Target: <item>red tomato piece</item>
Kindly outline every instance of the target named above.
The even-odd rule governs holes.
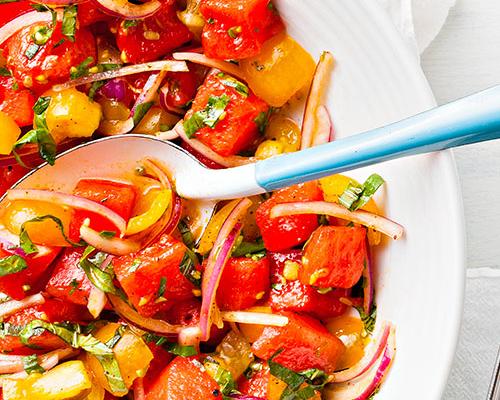
[[[267,113],[269,108],[267,104],[250,91],[248,96],[241,93],[234,88],[224,83],[227,79],[226,75],[214,74],[210,74],[206,79],[204,83],[199,89],[191,109],[185,116],[185,121],[192,117],[195,112],[206,109],[209,99],[217,97],[227,96],[230,99],[225,108],[225,115],[223,119],[218,121],[214,127],[204,126],[195,133],[196,137],[220,155],[225,156],[234,155],[247,148],[258,138],[258,127],[255,120],[261,113]]]
[[[196,64],[189,63],[189,72],[169,72],[167,75],[168,92],[166,101],[168,106],[175,109],[184,108],[195,98],[198,87],[202,84],[206,74],[206,68]]]
[[[18,126],[22,127],[32,125],[34,116],[33,107],[35,103],[35,98],[32,92],[28,89],[16,88],[16,81],[11,77],[0,77],[0,110],[12,117]]]
[[[318,319],[324,319],[341,315],[346,311],[347,306],[338,300],[339,298],[348,296],[348,291],[336,289],[324,294],[319,293],[317,289],[309,285],[306,285],[297,280],[291,281],[287,281],[283,276],[283,270],[287,261],[298,263],[301,268],[302,251],[298,250],[289,250],[291,251],[280,253],[269,253],[268,257],[270,258],[272,283],[274,284],[270,294],[269,304],[274,310],[281,311],[291,311],[301,313],[306,313]]]
[[[299,278],[302,283],[322,287],[328,287],[351,288],[359,281],[368,258],[368,252],[366,242],[366,228],[360,227],[321,226],[313,233],[304,250],[303,263],[303,267],[299,272]]]
[[[261,398],[267,398],[268,394],[269,386],[270,373],[268,364],[266,363],[262,365],[262,369],[254,374],[249,380],[244,376],[241,377],[238,382],[238,389],[241,393],[249,396],[253,396]]]
[[[266,248],[271,251],[280,251],[291,248],[306,241],[312,233],[318,226],[317,216],[313,215],[298,215],[274,218],[270,218],[270,211],[276,204],[283,203],[307,201],[317,201],[323,199],[323,194],[317,182],[313,181],[302,184],[296,185],[274,192],[271,198],[262,203],[257,210],[256,215],[256,221],[261,233]]]
[[[52,249],[46,248],[46,251],[26,256],[25,259],[28,266],[27,268],[19,272],[0,277],[0,292],[6,293],[11,297],[18,300],[22,299],[29,294],[34,293],[34,288],[45,282],[46,281],[42,279],[52,263],[59,253],[60,248],[54,248]],[[0,258],[11,256],[13,252],[0,246]],[[22,289],[24,285],[25,289],[28,285],[31,289],[26,290]]]
[[[266,256],[258,261],[251,258],[240,257],[230,259],[224,269],[217,292],[217,304],[223,310],[229,310],[234,311],[239,310],[243,310],[252,306],[266,295],[270,285],[269,274],[269,262]]]
[[[0,197],[9,189],[11,188],[14,183],[15,183],[31,170],[18,164],[14,165],[4,167],[0,167]]]
[[[113,266],[118,280],[134,307],[142,314],[148,316],[153,315],[159,311],[168,309],[175,302],[193,297],[192,290],[196,287],[180,272],[180,265],[186,251],[185,245],[165,233],[158,241],[134,254],[118,257],[113,260]]]
[[[0,28],[6,24],[17,17],[30,11],[33,11],[33,8],[31,6],[31,2],[22,0],[23,1],[19,1],[8,3],[2,3],[2,12],[0,15]]]
[[[181,23],[177,17],[174,5],[169,2],[165,2],[160,10],[152,16],[138,21],[137,25],[126,27],[124,20],[117,26],[116,40],[118,47],[122,53],[122,57],[129,63],[141,63],[156,60],[169,53],[192,39],[193,35],[185,25]]]
[[[311,368],[317,368],[330,373],[334,371],[338,359],[344,350],[344,345],[338,338],[333,335],[317,320],[307,316],[302,316],[289,312],[281,313],[289,318],[289,323],[283,327],[266,326],[261,335],[252,345],[252,351],[257,357],[267,360],[274,355],[281,348],[282,352],[274,358],[274,361],[288,368],[298,372]]]
[[[80,26],[81,27],[85,27],[93,24],[97,22],[108,21],[112,20],[114,18],[109,15],[103,12],[99,7],[98,3],[93,1],[84,1],[78,5],[78,11],[77,16]]]
[[[136,195],[135,189],[131,184],[121,182],[98,179],[81,179],[72,193],[76,195],[104,205],[121,216],[126,220],[130,218],[132,210],[134,206]],[[117,232],[117,228],[106,218],[84,210],[75,210],[70,225],[70,238],[75,241],[78,241],[80,237],[79,230],[85,219],[90,218],[90,227],[98,231],[112,231]]]
[[[49,39],[44,45],[40,46],[34,55],[28,56],[30,47],[36,46],[32,38],[33,31],[40,27],[47,27],[47,24],[40,23],[23,28],[12,36],[7,42],[6,48],[7,66],[12,72],[14,77],[19,83],[40,93],[54,84],[66,81],[70,78],[70,67],[78,65],[88,57],[96,58],[96,48],[95,39],[91,32],[85,28],[81,28],[76,31],[74,43],[70,41],[61,33],[61,23],[57,23],[53,33]]]
[[[187,358],[181,357],[176,357],[163,371],[152,387],[146,393],[145,400],[201,400],[222,399],[219,385],[201,368],[202,364],[198,361],[197,357],[191,357]]]
[[[88,279],[83,269],[79,267],[79,262],[84,252],[84,248],[66,248],[55,264],[54,269],[45,289],[47,293],[54,297],[59,298],[65,301],[86,306],[92,285]]]
[[[150,392],[155,385],[165,367],[172,360],[173,356],[162,347],[157,345],[154,343],[147,343],[148,346],[153,354],[154,357],[149,366],[146,374],[143,379],[143,385],[145,393]]]
[[[205,54],[209,57],[219,59],[241,59],[258,55],[264,42],[284,30],[284,24],[270,0],[237,0],[229,2],[223,2],[219,0],[202,0],[200,7],[200,11],[208,22],[204,27],[202,35],[202,43]]]

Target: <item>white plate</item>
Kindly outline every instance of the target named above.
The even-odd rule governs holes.
[[[389,182],[383,195],[387,216],[406,226],[405,240],[389,243],[377,255],[376,299],[379,307],[378,318],[393,321],[397,327],[397,356],[390,374],[376,399],[435,400],[440,398],[447,380],[457,340],[462,311],[465,261],[464,226],[460,192],[452,154],[447,152],[391,162],[357,171],[353,175],[363,178],[375,170]],[[277,5],[287,21],[290,34],[317,57],[324,50],[330,50],[337,59],[328,102],[338,136],[345,136],[392,122],[435,106],[435,101],[417,60],[409,53],[389,19],[372,0],[278,0]]]

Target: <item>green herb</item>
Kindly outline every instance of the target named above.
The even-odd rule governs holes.
[[[19,236],[20,240],[20,246],[26,254],[30,254],[37,253],[38,249],[34,243],[31,240],[26,229],[26,224],[30,223],[34,223],[41,222],[47,220],[51,220],[56,223],[58,228],[66,242],[75,247],[79,247],[83,244],[71,241],[67,236],[64,231],[64,227],[62,221],[58,218],[52,215],[46,215],[37,217],[22,223]]]
[[[0,277],[8,275],[19,272],[27,268],[27,264],[24,258],[18,255],[12,255],[6,257],[0,258]]]
[[[176,342],[169,342],[168,338],[150,333],[143,334],[143,339],[147,342],[154,342],[157,346],[161,346],[169,352],[175,355],[185,357],[189,357],[198,354],[196,348],[193,346],[185,346],[181,345]]]
[[[12,150],[14,157],[19,164],[26,166],[22,161],[16,150],[21,147],[27,144],[37,144],[39,149],[40,156],[51,165],[55,164],[56,148],[56,144],[53,138],[50,134],[46,122],[46,111],[50,103],[51,98],[47,96],[48,97],[40,97],[33,107],[34,113],[34,129],[30,130],[15,143]]]
[[[78,65],[76,67],[72,67],[70,73],[70,77],[71,79],[75,79],[88,75],[89,71],[88,70],[89,66],[93,64],[95,59],[91,56],[89,56]]]
[[[323,214],[319,215],[318,216],[318,224],[323,226],[327,226],[329,225],[329,221],[327,216]]]
[[[98,64],[97,67],[99,72],[105,72],[116,69],[122,66],[121,64],[111,63],[101,63],[103,64]]]
[[[79,262],[80,267],[83,269],[87,277],[94,286],[106,293],[119,294],[113,282],[113,275],[101,269],[100,267],[107,256],[105,253],[99,252],[94,256],[94,261],[89,259],[90,255],[95,252],[95,248],[89,245],[85,250]]]
[[[0,76],[5,76],[9,77],[12,76],[12,73],[5,67],[0,67]]]
[[[270,109],[266,112],[260,112],[254,120],[261,134],[264,134],[266,128],[268,124],[270,116],[272,112],[272,108],[268,108]]]
[[[157,296],[159,298],[163,297],[163,294],[164,296],[166,290],[167,278],[165,277],[161,277],[158,291]]]
[[[221,83],[228,87],[234,88],[237,92],[245,97],[248,97],[249,93],[249,88],[244,84],[238,80],[234,78],[223,73],[219,73],[217,76],[221,79]]]
[[[66,36],[71,42],[75,41],[76,24],[77,18],[77,5],[71,5],[64,8],[62,23],[62,34]]]
[[[372,308],[369,314],[366,314],[363,309],[363,307],[356,307],[357,310],[364,325],[365,330],[370,334],[372,334],[374,330],[376,321],[377,313],[377,308],[375,304],[373,304]]]
[[[351,181],[348,186],[339,198],[339,203],[351,211],[354,211],[364,206],[384,183],[384,179],[377,174],[373,174],[367,178],[363,185],[359,185]]]
[[[273,14],[278,15],[278,11],[277,9],[272,2],[273,1],[269,1],[267,5],[267,8],[273,12]]]
[[[138,21],[136,20],[125,20],[123,23],[123,27],[126,28],[134,27],[138,25]]]
[[[233,39],[236,39],[242,31],[242,27],[240,26],[235,26],[230,28],[229,28],[227,32],[229,36]]]
[[[197,287],[201,287],[201,273],[195,267],[198,261],[195,254],[191,249],[187,249],[183,257],[179,266],[181,273],[192,283]]]
[[[18,82],[16,81],[14,82],[13,82],[12,86],[12,90],[17,91],[19,88]]]
[[[190,118],[184,121],[183,125],[187,136],[190,138],[200,129],[207,126],[213,129],[221,118],[222,120],[226,108],[230,101],[230,98],[224,94],[221,96],[210,96],[206,108],[203,110],[195,112]]]
[[[56,42],[53,46],[54,49],[58,47],[64,43],[65,41],[64,37],[63,39],[62,37],[60,40]]]
[[[215,374],[213,375],[213,379],[219,384],[220,390],[223,395],[228,395],[234,392],[237,388],[236,384],[230,371],[227,370],[220,365],[216,360],[211,357],[207,357],[204,361],[204,366],[206,367],[211,364],[211,370],[215,370]]]
[[[164,132],[170,130],[171,128],[172,127],[168,124],[160,123],[159,127],[160,131],[160,132]]]
[[[262,238],[258,238],[255,242],[247,242],[243,241],[234,249],[232,253],[232,257],[240,257],[244,256],[250,258],[257,254],[265,253],[265,247]]]
[[[116,236],[116,232],[112,231],[102,231],[98,234],[103,238],[108,239],[114,238]]]
[[[102,86],[106,84],[107,80],[102,80],[104,81],[97,81],[93,82],[90,88],[88,93],[88,97],[92,100],[94,99],[96,93]]]
[[[215,22],[216,21],[212,18],[208,18],[207,23],[210,24],[214,24]]]
[[[133,115],[134,126],[138,125],[145,115],[153,105],[154,102],[150,101],[151,102],[140,103],[136,108]]]
[[[142,264],[141,260],[137,259],[134,259],[131,266],[128,271],[131,273],[135,272]]]
[[[79,286],[79,282],[75,279],[72,279],[72,281],[70,283],[71,288],[69,292],[69,295],[72,296],[76,290],[77,290]]]
[[[33,373],[41,373],[45,372],[45,369],[39,364],[37,354],[32,354],[34,355],[24,356],[22,358],[23,366],[26,373],[30,374]]]
[[[179,222],[178,227],[180,234],[181,232],[182,239],[184,243],[187,247],[191,249],[193,248],[195,243],[193,242],[195,241],[194,236],[184,218]]]
[[[38,44],[34,43],[33,43],[31,44],[30,44],[25,52],[25,56],[29,59],[31,60],[36,54],[39,51],[40,47]]]
[[[112,338],[108,340],[105,344],[110,348],[114,348],[115,346],[122,337],[124,332],[125,332],[126,328],[124,325],[120,325],[116,330]]]
[[[0,0],[0,4],[4,4],[9,3],[21,1],[19,0]]]
[[[36,53],[37,53],[41,46],[45,45],[52,36],[55,27],[57,22],[57,13],[51,8],[46,5],[42,4],[31,4],[32,8],[39,12],[50,12],[52,16],[51,26],[40,26],[36,27],[31,36],[31,37],[35,44],[30,45],[24,54],[29,58],[27,59],[32,59]]]

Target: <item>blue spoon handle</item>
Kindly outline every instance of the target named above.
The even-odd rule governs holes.
[[[256,164],[256,180],[259,185],[269,191],[336,173],[406,156],[415,155],[500,138],[500,85],[489,89],[383,127],[305,150],[261,161]]]

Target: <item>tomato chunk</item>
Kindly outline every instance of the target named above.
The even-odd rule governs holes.
[[[270,253],[268,257],[271,259],[271,273],[273,288],[271,291],[269,304],[274,310],[281,311],[291,311],[308,314],[319,319],[324,319],[341,315],[346,311],[347,306],[338,300],[340,297],[349,295],[346,290],[335,289],[324,294],[319,293],[317,289],[309,285],[305,285],[298,280],[286,280],[283,274],[286,263],[294,263],[299,271],[301,267],[302,251],[298,250],[290,250],[292,251],[281,253]]]
[[[76,195],[104,205],[121,216],[126,220],[130,218],[132,210],[134,206],[136,195],[135,189],[131,184],[113,181],[97,179],[81,179],[72,193]],[[70,226],[70,236],[74,241],[78,241],[80,237],[79,230],[85,219],[90,218],[90,227],[98,231],[110,231],[117,232],[117,228],[106,218],[84,210],[75,210]]]
[[[112,263],[118,280],[134,307],[143,315],[150,316],[161,310],[169,309],[174,302],[191,298],[194,286],[180,271],[180,265],[186,251],[186,245],[166,234],[150,246],[136,253],[115,258]]]
[[[4,112],[14,119],[15,122],[21,127],[32,125],[34,113],[32,109],[35,103],[35,98],[33,94],[30,90],[16,87],[16,81],[11,77],[0,77],[0,111]]]
[[[183,357],[176,357],[163,371],[154,384],[146,393],[145,400],[199,400],[222,399],[222,395],[218,384],[204,371],[200,368],[202,365],[196,357],[185,358]]]
[[[88,302],[88,299],[92,286],[85,273],[79,265],[79,262],[83,254],[84,248],[66,248],[63,253],[56,262],[53,272],[46,286],[46,292],[52,296],[69,302],[86,306]]]
[[[270,376],[269,366],[266,364],[262,365],[262,369],[257,372],[249,379],[244,376],[241,377],[238,382],[238,390],[243,394],[263,398],[267,398]]]
[[[269,288],[269,262],[266,256],[258,261],[251,258],[239,257],[230,259],[225,267],[217,292],[217,303],[222,310],[243,310],[252,306],[266,295]]]
[[[154,357],[149,366],[146,374],[143,379],[143,384],[145,392],[146,393],[150,392],[155,385],[166,365],[172,360],[173,356],[162,347],[151,342],[147,344],[152,353]]]
[[[280,251],[291,248],[306,241],[314,230],[318,227],[317,217],[314,215],[298,215],[274,218],[270,218],[270,211],[276,204],[293,202],[322,200],[323,196],[317,181],[302,184],[296,185],[274,192],[270,199],[261,204],[256,213],[256,221],[261,233],[266,248],[271,251]]]
[[[27,88],[33,88],[37,93],[41,93],[52,85],[70,79],[70,68],[79,64],[88,57],[96,58],[96,49],[95,38],[87,28],[81,28],[76,31],[74,42],[69,41],[61,32],[61,23],[58,22],[52,35],[44,45],[38,47],[36,54],[34,50],[36,46],[31,35],[39,28],[49,28],[50,23],[40,23],[25,27],[13,35],[7,42],[6,48],[7,66],[12,72],[15,79]]]
[[[300,282],[320,287],[329,287],[350,288],[358,282],[362,274],[365,265],[368,259],[368,252],[366,242],[366,229],[362,227],[320,226],[312,235],[304,250],[303,267],[300,271],[299,276]]]
[[[15,183],[31,170],[27,168],[25,168],[18,164],[4,167],[0,167],[0,196],[2,196],[7,190],[11,188],[14,183]]]
[[[122,52],[122,60],[128,63],[141,63],[156,60],[192,39],[192,34],[186,26],[180,22],[177,17],[175,8],[172,2],[164,2],[162,8],[152,16],[138,21],[136,25],[128,26],[127,21],[123,21],[119,24],[116,36],[116,40],[118,47]]]
[[[97,2],[91,1],[85,1],[78,4],[78,11],[77,16],[80,27],[85,27],[93,24],[97,22],[105,21],[109,21],[113,19],[113,17],[103,12],[99,7]]]
[[[209,57],[219,59],[241,59],[258,55],[264,42],[284,29],[284,24],[270,0],[238,0],[227,2],[223,2],[219,0],[202,0],[200,7],[200,11],[207,21],[203,29],[202,42],[204,53]]]
[[[224,109],[224,117],[219,119],[212,128],[208,126],[204,126],[196,131],[195,136],[217,153],[223,156],[234,155],[249,147],[258,137],[258,126],[255,120],[263,113],[267,113],[269,108],[267,104],[249,91],[248,96],[230,85],[235,85],[233,79],[221,73],[219,74],[212,74],[207,77],[204,83],[199,89],[191,109],[185,116],[185,121],[190,120],[194,113],[206,109],[210,99],[215,100],[226,99],[227,103]]]
[[[269,326],[265,327],[260,337],[252,344],[252,350],[257,357],[267,360],[274,355],[281,349],[283,351],[275,357],[274,361],[286,367],[295,371],[300,371],[312,368],[317,368],[330,373],[334,371],[336,363],[338,359],[344,350],[344,346],[340,340],[334,336],[320,323],[311,317],[301,316],[290,312],[286,312],[282,314],[288,317],[289,323],[283,327],[275,327]]]

